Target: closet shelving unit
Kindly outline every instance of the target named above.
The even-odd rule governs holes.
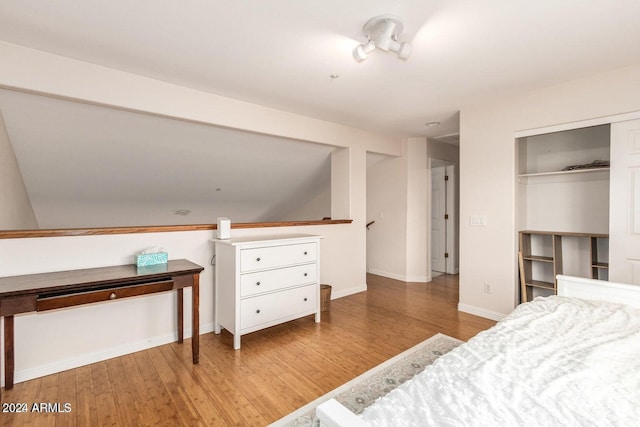
[[[519,237],[518,257],[520,300],[526,302],[539,295],[557,294],[556,277],[559,273],[608,280],[608,274],[609,184],[609,169],[611,129],[608,124],[553,132],[546,132],[520,137],[516,141],[516,149],[518,156],[518,196],[517,205]]]
[[[566,237],[589,239],[591,274],[590,278],[601,279],[608,277],[605,272],[608,268],[608,263],[599,257],[598,247],[601,240],[608,239],[608,234],[523,230],[519,232],[519,262],[521,293],[521,302],[526,302],[532,299],[534,288],[540,289],[549,294],[557,294],[557,282],[554,278],[559,274],[563,274],[562,241]],[[534,278],[534,269],[536,265],[549,270],[547,277],[552,277],[552,280]]]

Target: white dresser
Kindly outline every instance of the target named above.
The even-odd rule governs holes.
[[[315,313],[315,323],[320,322],[320,240],[322,236],[299,234],[286,235],[232,238],[223,240],[214,239],[215,248],[215,314],[214,322],[215,333],[219,334],[222,328],[226,329],[234,335],[234,349],[239,349],[241,335]]]

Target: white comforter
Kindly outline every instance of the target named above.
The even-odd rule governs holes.
[[[436,361],[422,373],[377,401],[363,412],[361,417],[372,426],[640,426],[640,310],[620,305],[553,296],[520,305],[513,313],[491,329],[480,334]]]

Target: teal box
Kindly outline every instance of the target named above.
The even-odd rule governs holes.
[[[137,274],[152,274],[163,273],[167,272],[168,268],[168,263],[163,263],[165,264],[159,264],[143,266],[138,266],[137,269]]]
[[[166,264],[168,261],[168,252],[157,252],[159,253],[137,254],[135,256],[136,266],[139,267],[154,266],[152,265]]]

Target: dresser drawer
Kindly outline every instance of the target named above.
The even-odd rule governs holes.
[[[245,272],[273,268],[316,261],[317,259],[317,243],[301,243],[291,245],[273,246],[240,250],[240,268],[241,272]]]
[[[314,263],[257,272],[244,274],[240,277],[241,287],[241,297],[245,297],[295,286],[309,283],[313,283],[317,281],[317,263]]]
[[[246,329],[269,323],[301,313],[311,313],[316,309],[318,285],[309,285],[301,287],[279,292],[244,299],[240,302],[241,308],[241,329]]]

